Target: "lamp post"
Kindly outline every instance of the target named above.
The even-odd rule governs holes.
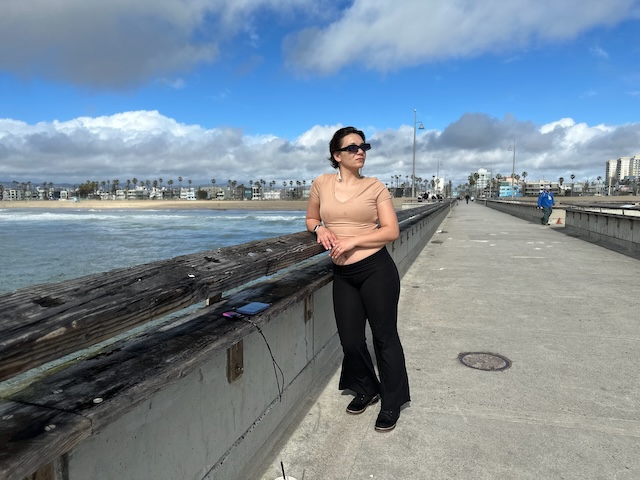
[[[492,171],[490,171],[489,174],[489,199],[493,198],[492,197],[492,179],[493,181]]]
[[[418,110],[414,109],[413,136],[413,150],[412,173],[412,199],[415,198],[415,180],[416,176],[415,172],[416,160],[416,132],[417,118],[416,120],[417,111]],[[423,123],[421,121],[418,129],[424,129]]]
[[[511,184],[511,197],[513,200],[514,196],[514,185],[515,165],[515,154],[516,156],[515,139],[512,147],[509,147],[509,151],[513,151],[513,161],[512,165]]]

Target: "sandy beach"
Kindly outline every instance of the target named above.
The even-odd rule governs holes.
[[[306,210],[307,200],[277,200],[243,201],[190,200],[80,200],[76,202],[72,201],[48,201],[30,200],[28,201],[0,201],[0,209],[14,208],[19,209],[27,208],[48,209],[93,209],[97,210],[114,209],[126,209],[157,210],[174,209],[251,210],[285,211]],[[393,198],[395,208],[400,208],[404,199],[400,198]]]
[[[81,200],[76,202],[72,201],[48,201],[30,200],[28,201],[0,201],[0,209],[22,209],[26,208],[47,209],[93,209],[97,210],[114,209],[126,209],[157,210],[174,209],[251,210],[286,211],[306,210],[307,200],[270,200],[254,201],[180,200]],[[628,197],[556,197],[557,207],[563,204],[576,203],[636,203],[640,201],[640,197],[626,196]],[[407,198],[392,198],[395,209],[399,209]],[[531,197],[524,198],[518,201],[535,202],[537,198]]]
[[[76,202],[72,201],[45,201],[31,200],[29,201],[0,201],[0,209],[18,208],[57,209],[93,209],[97,210],[114,209],[124,209],[159,210],[174,209],[249,210],[289,211],[298,210],[306,210],[307,201],[296,200],[230,201],[194,200],[81,200]]]

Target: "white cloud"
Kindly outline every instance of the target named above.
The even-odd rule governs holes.
[[[209,185],[212,177],[221,185],[233,180],[244,182],[263,178],[267,181],[311,180],[321,173],[332,171],[328,159],[328,142],[339,125],[316,125],[292,141],[269,135],[249,136],[237,129],[221,128],[208,130],[196,125],[185,125],[154,111],[132,111],[104,117],[81,117],[68,121],[43,122],[32,125],[9,119],[0,119],[0,181],[75,183],[118,179],[122,182],[135,177],[141,180],[191,178],[195,184]],[[436,165],[441,162],[440,173],[457,185],[480,167],[505,175],[511,171],[512,153],[507,149],[516,141],[516,171],[528,171],[530,179],[554,179],[574,173],[579,180],[604,175],[605,162],[612,158],[640,154],[640,123],[619,126],[589,125],[565,118],[539,126],[509,117],[498,119],[482,114],[467,114],[440,131],[419,131],[416,146],[416,174],[424,179],[436,174]],[[388,183],[393,175],[404,177],[411,172],[413,126],[402,126],[397,129],[375,130],[367,134],[374,147],[369,153],[364,173]]]
[[[605,50],[598,46],[590,48],[590,53],[595,56],[597,57],[606,59],[609,58],[609,54]]]
[[[567,40],[597,26],[614,24],[631,15],[634,0],[613,0],[609,2],[594,0],[559,2],[552,0],[542,0],[535,2],[528,0],[487,0],[472,2],[462,0],[430,1],[399,0],[392,2],[381,0],[356,0],[342,16],[329,25],[307,29],[289,38],[287,45],[290,64],[297,69],[327,73],[332,73],[356,61],[368,68],[383,71],[393,71],[402,67],[451,58],[475,56],[488,53],[512,52],[523,47],[547,42]]]
[[[153,79],[175,77],[200,65],[218,61],[222,52],[238,43],[255,48],[260,47],[262,32],[257,28],[263,15],[274,16],[294,32],[286,41],[289,65],[299,71],[332,73],[357,61],[360,66],[381,71],[390,71],[426,62],[498,52],[518,53],[518,48],[554,41],[571,39],[596,26],[614,24],[633,15],[635,0],[585,0],[581,1],[529,0],[487,0],[472,2],[465,0],[395,0],[356,0],[346,9],[340,11],[340,4],[329,0],[150,0],[97,2],[84,0],[3,0],[0,22],[0,43],[12,46],[0,50],[0,69],[24,77],[40,77],[100,89],[120,89],[139,86]],[[596,47],[593,54],[604,55],[604,50]]]

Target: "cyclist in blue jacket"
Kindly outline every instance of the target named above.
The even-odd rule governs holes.
[[[546,185],[543,191],[539,195],[537,204],[539,209],[543,209],[543,216],[541,219],[541,225],[549,225],[549,218],[552,212],[552,208],[555,204],[554,198],[550,185]]]

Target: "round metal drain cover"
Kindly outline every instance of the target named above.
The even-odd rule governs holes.
[[[510,360],[503,356],[498,354],[482,352],[469,352],[467,353],[461,353],[458,358],[462,364],[471,368],[487,371],[502,371],[508,369],[511,365]]]

